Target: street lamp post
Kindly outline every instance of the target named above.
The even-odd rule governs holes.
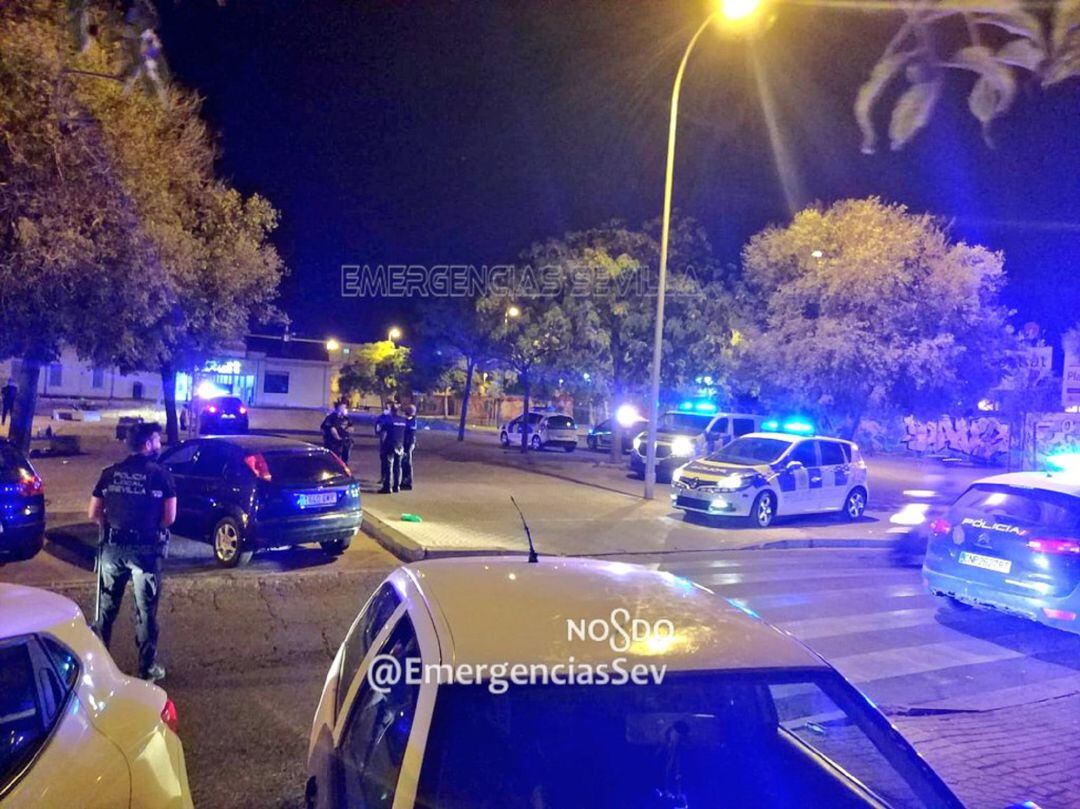
[[[393,343],[401,338],[402,334],[401,330],[396,327],[391,327],[388,332],[388,340]]]
[[[652,363],[650,377],[649,421],[644,489],[644,498],[650,500],[654,498],[656,474],[656,445],[658,425],[663,331],[670,224],[672,201],[674,162],[679,99],[682,82],[688,60],[697,42],[708,27],[719,17],[735,23],[749,19],[757,12],[761,0],[722,0],[716,10],[706,18],[688,43],[675,77],[671,100],[661,233],[658,282]]]

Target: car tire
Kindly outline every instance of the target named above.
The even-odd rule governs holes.
[[[855,487],[850,491],[845,499],[842,511],[844,519],[848,521],[855,521],[861,518],[865,512],[867,501],[866,490],[861,487]]]
[[[541,439],[539,435],[533,435],[530,441],[530,445],[532,449],[537,451],[542,450],[543,446]]]
[[[564,447],[564,451],[568,453],[574,452],[577,446],[571,445]]]
[[[332,556],[338,556],[345,552],[351,545],[352,537],[350,536],[344,538],[335,540],[323,541],[319,543],[324,552]]]
[[[223,517],[214,527],[211,533],[211,541],[215,560],[221,567],[232,568],[248,564],[252,559],[253,551],[245,548],[242,525],[235,517]]]
[[[598,446],[596,438],[593,436],[588,436],[587,439],[587,448],[591,451],[598,451]]]
[[[759,528],[767,528],[771,526],[776,516],[777,503],[776,496],[770,491],[766,491],[759,494],[754,501],[749,519],[752,526]]]
[[[510,442],[508,434],[504,431],[501,431],[499,438],[500,442],[503,447],[508,447]]]

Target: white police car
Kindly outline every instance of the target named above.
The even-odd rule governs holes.
[[[762,428],[762,416],[740,413],[717,412],[715,406],[688,402],[678,409],[665,412],[660,418],[657,431],[656,452],[657,479],[669,479],[674,470],[688,461],[714,451],[733,439]],[[648,434],[646,430],[634,439],[629,464],[631,470],[639,475],[644,475],[646,468]]]
[[[501,426],[499,433],[500,443],[505,447],[520,443],[522,431],[527,432],[529,445],[534,450],[541,450],[548,447],[558,447],[567,452],[573,452],[577,446],[577,426],[572,417],[559,413],[549,413],[532,411],[527,418],[520,416]]]
[[[841,511],[851,521],[862,516],[868,500],[868,470],[857,445],[847,440],[814,436],[799,436],[776,432],[745,434],[711,455],[678,468],[673,474],[672,504],[678,509],[709,515],[748,517],[754,526],[769,527],[777,516]]]

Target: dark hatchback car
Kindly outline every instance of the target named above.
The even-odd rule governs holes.
[[[221,396],[203,401],[199,410],[197,426],[199,435],[214,435],[240,433],[247,433],[249,428],[248,408],[244,404],[240,398],[232,396]]]
[[[24,560],[32,557],[42,548],[45,526],[45,513],[44,490],[42,480],[26,456],[8,441],[0,439],[0,561]]]
[[[274,436],[236,436],[192,439],[166,452],[161,460],[175,477],[178,493],[178,514],[174,530],[179,534],[212,543],[215,560],[226,568],[248,563],[255,550],[317,542],[333,556],[348,548],[362,521],[359,485],[346,465],[332,452],[302,441]]]
[[[616,429],[616,422],[614,418],[604,420],[592,428],[587,435],[586,442],[589,449],[595,451],[606,450],[610,449]],[[648,428],[648,420],[640,419],[633,422],[628,426],[623,428],[622,439],[622,451],[625,455],[632,450],[633,439]]]
[[[922,574],[929,590],[950,608],[981,607],[1010,613],[1074,633],[1080,633],[1080,482],[1070,476],[1021,471],[980,479],[961,495],[945,515],[933,521]]]

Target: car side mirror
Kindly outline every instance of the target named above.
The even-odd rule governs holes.
[[[804,464],[800,461],[796,460],[791,460],[793,461],[789,461],[786,467],[787,470],[792,471],[804,468]]]

